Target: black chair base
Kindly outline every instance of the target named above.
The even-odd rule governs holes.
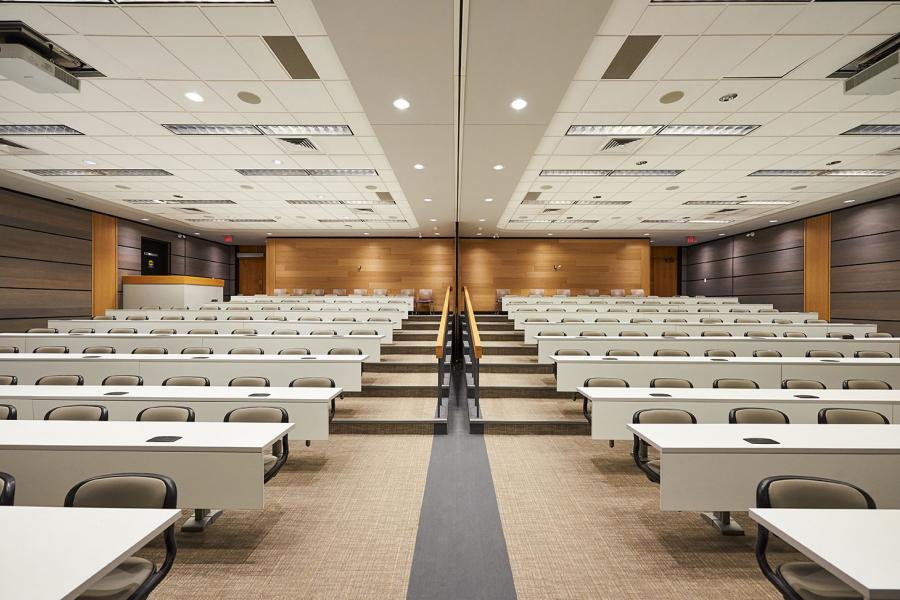
[[[203,532],[219,518],[224,512],[220,509],[194,509],[194,516],[185,521],[181,529],[184,532]]]
[[[744,529],[735,521],[731,519],[730,512],[723,511],[721,512],[705,512],[701,513],[701,517],[709,524],[718,530],[723,536],[741,536],[745,535]]]

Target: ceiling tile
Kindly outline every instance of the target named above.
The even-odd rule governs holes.
[[[265,42],[259,37],[245,36],[247,37],[229,37],[228,41],[234,49],[261,80],[286,80],[291,78]]]
[[[195,6],[127,6],[120,9],[150,34],[156,36],[218,36],[219,32],[206,17],[200,9]]]
[[[733,5],[727,7],[710,26],[704,33],[708,35],[735,35],[758,34],[770,34],[779,30],[789,21],[800,13],[802,6],[779,5]]]
[[[636,80],[654,80],[662,79],[697,39],[697,36],[663,36],[654,46],[629,79]]]
[[[717,79],[723,77],[767,40],[765,36],[703,36],[697,40],[666,75],[666,79]]]
[[[633,35],[698,35],[704,32],[722,12],[723,8],[718,6],[669,6],[657,4],[648,6],[632,31]]]
[[[771,38],[728,73],[728,77],[739,78],[780,78],[810,58],[818,54],[838,40],[838,36],[784,35],[778,35]]]
[[[842,2],[828,3],[816,2],[806,6],[801,13],[780,30],[779,34],[839,34],[848,33],[859,27],[883,9],[884,5],[861,2]]]
[[[229,36],[252,35],[292,35],[290,29],[279,11],[278,7],[262,5],[252,6],[230,5],[226,6],[205,6],[201,9],[210,21],[214,24],[221,34]]]
[[[169,40],[177,40],[185,38],[166,38],[162,40],[163,44],[151,38],[116,36],[89,36],[90,41],[106,53],[112,56],[130,70],[130,78],[137,76],[148,79],[194,79],[194,74],[165,49],[169,46]]]
[[[255,79],[255,74],[252,70],[235,51],[225,38],[217,37],[166,37],[159,40],[194,73],[196,77],[206,80],[250,80]]]
[[[598,83],[593,93],[585,103],[583,110],[591,112],[614,112],[618,111],[629,112],[654,88],[654,82],[644,81],[637,81],[603,80]],[[594,123],[598,124],[616,124],[614,123]]]
[[[619,50],[626,36],[595,36],[588,51],[585,56],[575,76],[574,80],[586,80],[595,81],[600,79]]]
[[[81,34],[90,35],[105,35],[136,36],[147,35],[146,31],[142,28],[117,6],[76,6],[54,5],[45,7],[62,21]]]

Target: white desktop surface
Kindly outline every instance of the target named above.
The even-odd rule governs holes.
[[[67,600],[76,598],[108,572],[182,517],[179,509],[127,509],[32,507],[0,507],[0,527],[4,542],[0,548],[0,576],[3,582],[3,597],[12,600]]]
[[[897,567],[900,556],[900,510],[796,509],[763,509],[751,508],[749,516],[870,600],[895,600],[900,598],[900,571]]]
[[[682,331],[689,335],[684,337],[702,337],[703,331],[718,331],[730,333],[732,337],[745,337],[746,332],[763,331],[775,333],[776,337],[781,338],[785,332],[801,332],[810,337],[826,337],[827,333],[838,332],[851,334],[858,338],[864,338],[865,334],[877,331],[877,326],[873,324],[828,323],[814,324],[799,323],[791,324],[737,324],[733,323],[719,324],[699,324],[695,323],[683,324],[653,323],[646,324],[618,323],[524,323],[524,343],[535,344],[537,334],[545,330],[563,331],[567,337],[580,335],[582,331],[591,330],[605,333],[605,337],[611,338],[616,337],[626,342],[630,339],[643,336],[618,336],[621,331],[639,331],[651,336],[660,336],[667,331]],[[752,337],[758,340],[771,340],[773,337]],[[704,339],[722,339],[707,335]]]

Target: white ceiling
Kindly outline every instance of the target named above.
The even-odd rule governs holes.
[[[37,151],[33,154],[0,155],[0,185],[212,238],[231,233],[239,243],[251,243],[272,235],[453,235],[457,219],[463,236],[631,236],[649,233],[658,243],[679,243],[689,233],[705,239],[799,217],[900,192],[900,177],[746,177],[757,169],[821,168],[838,159],[840,168],[900,169],[900,155],[883,153],[900,146],[898,137],[839,136],[844,131],[864,123],[900,123],[900,93],[884,96],[844,96],[841,80],[825,79],[829,73],[900,30],[900,2],[650,4],[650,0],[567,0],[564,6],[544,0],[340,0],[276,0],[272,5],[154,5],[0,4],[0,20],[22,20],[102,72],[105,79],[83,79],[80,94],[36,94],[11,81],[0,80],[0,124],[64,123],[85,136],[5,136]],[[257,124],[348,124],[354,137],[312,137],[321,151],[296,155],[266,136],[175,136],[162,123]],[[610,138],[565,136],[570,124],[672,124],[755,124],[761,126],[745,137],[648,137],[615,152],[601,150]],[[660,39],[629,80],[602,80],[602,75],[628,35],[661,35]],[[264,35],[296,36],[321,79],[292,80],[262,39]],[[169,170],[173,177],[38,177],[24,169],[86,168],[86,159],[92,168],[153,168]],[[377,177],[246,177],[235,168],[376,168]],[[641,223],[645,220],[704,219],[725,206],[683,205],[688,201],[735,200],[739,195],[751,200],[790,200],[791,206],[742,206],[721,224]],[[216,219],[275,219],[264,223],[186,222],[192,216],[169,204],[128,204],[124,200],[167,200],[176,195],[199,200],[232,200],[235,204],[197,206]],[[675,177],[545,177],[541,169],[627,169],[684,169]],[[376,200],[376,192],[390,192],[396,205],[359,205]],[[595,198],[631,203],[619,206],[576,205]],[[685,93],[680,101],[664,105],[658,99],[673,90]],[[401,112],[391,105],[398,96],[410,100],[412,108]],[[523,111],[513,111],[508,104],[518,96],[530,102]],[[540,192],[540,204],[521,204],[527,192]],[[236,95],[251,91],[261,102],[248,105]],[[202,104],[185,99],[189,90],[203,95]],[[290,205],[287,200],[320,201],[326,204]],[[730,103],[717,100],[724,94],[738,94]]]

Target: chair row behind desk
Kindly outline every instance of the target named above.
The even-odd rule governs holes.
[[[294,324],[304,319],[313,323],[343,322],[339,319],[351,318],[355,319],[349,323],[359,326],[366,324],[371,319],[389,319],[395,329],[402,327],[403,320],[407,318],[407,312],[398,310],[382,311],[352,310],[287,311],[278,312],[257,310],[234,311],[165,309],[154,310],[133,309],[117,309],[107,311],[107,316],[114,317],[116,322],[125,321],[130,322],[129,319],[166,320],[162,317],[177,317],[173,320],[196,321],[209,317],[216,321],[237,322],[250,321],[255,323],[269,321]]]
[[[696,323],[680,324],[651,323],[647,324],[613,323],[524,323],[524,340],[526,344],[534,344],[536,336],[542,332],[563,332],[567,336],[577,336],[586,331],[603,334],[607,337],[619,337],[620,332],[642,332],[649,336],[661,336],[668,332],[679,332],[686,333],[688,337],[703,337],[703,332],[717,332],[726,333],[733,337],[741,337],[761,331],[774,333],[778,337],[783,337],[785,332],[802,332],[808,337],[825,337],[829,333],[845,333],[861,338],[867,333],[878,331],[875,324],[858,324],[836,323],[808,324],[707,324]]]

